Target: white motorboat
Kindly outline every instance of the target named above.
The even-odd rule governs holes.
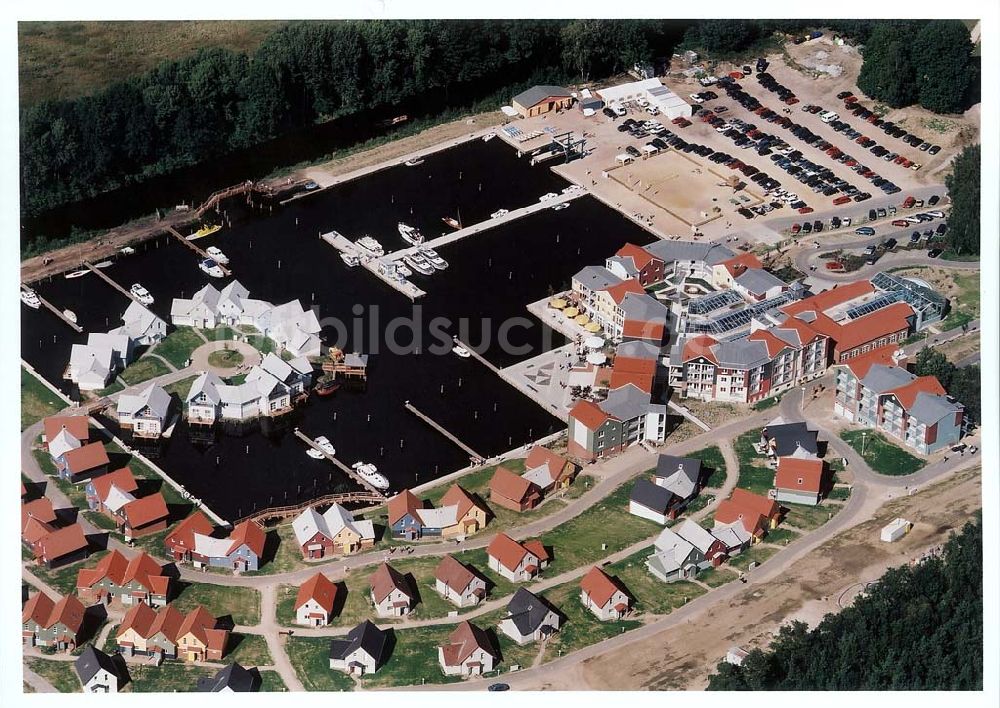
[[[406,278],[410,277],[413,273],[411,269],[403,263],[397,261],[396,266],[396,272]]]
[[[365,236],[356,241],[356,245],[380,257],[384,255],[384,249],[380,243],[377,240],[370,236]]]
[[[403,165],[410,167],[417,166],[424,163],[424,158],[412,158],[412,159],[405,161]]]
[[[215,278],[221,278],[226,275],[218,263],[212,259],[204,259],[199,264],[199,268],[209,276]]]
[[[136,283],[131,286],[130,291],[133,297],[141,304],[145,306],[153,305],[154,298],[148,290],[139,283]]]
[[[551,207],[552,210],[557,211],[565,209],[571,205],[567,202],[562,202]]]
[[[206,249],[206,253],[216,262],[224,265],[229,263],[229,258],[217,246],[211,246]]]
[[[557,198],[558,196],[556,193],[550,192],[539,197],[539,201],[546,201]]]
[[[77,323],[77,318],[76,313],[69,309],[64,309],[62,313],[65,318],[69,321],[75,324]]]
[[[409,243],[416,245],[423,243],[424,239],[419,230],[402,222],[398,222],[398,230],[402,238]]]
[[[378,489],[389,489],[389,484],[388,479],[377,471],[377,467],[373,464],[359,461],[353,464],[352,467],[358,474],[362,478]]]
[[[119,253],[123,255],[132,255],[136,252],[134,248],[130,246],[126,246],[120,249],[119,248]]]
[[[405,256],[403,260],[408,266],[418,273],[425,275],[432,275],[435,271],[434,267],[419,253],[415,253],[410,255]]]
[[[419,253],[437,270],[443,270],[448,267],[448,263],[435,251],[429,248],[420,249]]]
[[[508,214],[509,210],[502,208],[491,214],[491,218],[494,219],[502,217]]]
[[[30,289],[21,289],[20,295],[22,303],[33,309],[39,309],[41,302],[36,292]]]
[[[485,134],[482,138],[483,142],[488,142],[496,136],[496,133],[490,132],[492,133]]]
[[[340,257],[345,264],[350,267],[355,267],[360,264],[361,260],[357,255],[351,254],[344,252],[340,252]]]
[[[68,279],[78,278],[86,275],[91,272],[87,269],[82,269],[80,270],[73,271],[65,274],[64,277]]]
[[[472,355],[469,350],[463,346],[456,345],[452,347],[452,352],[458,356],[462,358],[468,358]]]
[[[101,269],[109,267],[113,264],[111,260],[106,260],[93,264],[95,268]]]
[[[316,449],[312,447],[307,447],[306,454],[310,457],[314,459],[320,460],[324,459],[323,453]]]

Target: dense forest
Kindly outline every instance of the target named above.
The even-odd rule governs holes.
[[[949,394],[964,405],[966,417],[977,424],[980,420],[981,408],[981,371],[978,365],[958,367],[947,359],[945,355],[933,349],[925,348],[917,354],[914,371],[918,376],[934,375]]]
[[[784,626],[767,650],[753,649],[740,666],[720,662],[708,685],[710,690],[983,690],[983,587],[981,522],[969,523],[946,543],[942,557],[929,559],[915,565],[891,569],[850,607],[836,614],[829,614],[813,631],[800,621]]]
[[[952,203],[952,208],[948,215],[949,243],[951,250],[960,255],[978,255],[980,251],[980,178],[981,150],[979,144],[965,148],[953,161],[953,171],[947,176],[945,181]]]

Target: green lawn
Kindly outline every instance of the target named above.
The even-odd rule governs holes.
[[[83,692],[74,668],[74,663],[33,657],[28,657],[25,662],[30,669],[44,678],[60,693],[68,693]]]
[[[311,691],[351,691],[354,687],[354,681],[344,673],[329,668],[329,658],[330,638],[318,637],[302,637],[295,636],[289,637],[284,649],[296,673],[306,690]]]
[[[199,329],[200,333],[209,341],[231,341],[236,333],[236,330],[228,326],[222,326],[212,329]],[[256,332],[254,328],[250,327],[250,329]]]
[[[120,380],[116,379],[106,387],[97,391],[98,396],[107,396],[122,390],[126,387]]]
[[[75,593],[78,571],[83,568],[94,568],[106,552],[94,553],[85,560],[50,570],[44,566],[33,565],[30,569],[33,574],[62,594]]]
[[[556,635],[547,643],[544,660],[553,660],[564,654],[569,653],[640,626],[641,622],[631,619],[601,622],[588,610],[584,608],[579,599],[580,590],[578,580],[549,589],[542,596],[563,615],[563,621]]]
[[[700,571],[697,576],[697,580],[713,588],[720,586],[737,579],[737,575],[724,565],[717,568],[711,568]]]
[[[26,369],[21,366],[21,427],[22,431],[44,418],[53,415],[66,406],[65,402],[48,389],[43,383]]]
[[[766,466],[765,458],[757,454],[753,447],[754,443],[760,439],[760,428],[745,433],[737,437],[733,444],[740,466],[740,471],[737,486],[758,494],[765,495],[773,487],[774,471]]]
[[[168,661],[157,667],[146,664],[134,664],[128,667],[131,679],[125,690],[133,692],[152,693],[196,692],[198,678],[213,677],[219,669],[205,666],[196,666],[177,661]]]
[[[224,658],[226,662],[236,662],[245,667],[272,665],[273,661],[265,639],[262,635],[231,633],[227,652]]]
[[[768,543],[779,546],[783,546],[794,541],[801,535],[793,530],[779,527],[773,530],[769,531],[765,540]]]
[[[267,575],[287,572],[301,568],[307,565],[302,558],[302,554],[294,535],[293,526],[289,523],[267,529],[269,543],[274,536],[278,537],[274,558],[265,558],[265,562],[258,571],[248,571],[243,575]]]
[[[724,459],[720,449],[713,445],[691,454],[690,457],[700,459],[702,463],[703,474],[708,475],[704,486],[720,488],[724,485],[726,478],[726,468]]]
[[[461,681],[460,677],[445,677],[438,662],[437,647],[445,643],[448,636],[455,628],[450,625],[404,629],[396,631],[394,636],[396,641],[389,659],[374,675],[362,677],[362,685],[366,688],[420,685],[424,680],[428,683],[450,683]]]
[[[183,368],[194,350],[206,342],[204,341],[193,328],[186,326],[179,326],[166,337],[153,349],[153,353],[165,359],[178,369]]]
[[[635,610],[652,614],[666,614],[694,598],[704,594],[705,590],[694,583],[683,581],[664,583],[650,573],[645,564],[646,558],[654,552],[653,546],[649,546],[623,559],[602,569],[610,575],[617,576],[635,599]]]
[[[848,487],[836,487],[831,490],[827,496],[827,498],[835,500],[846,500],[850,497],[851,491]]]
[[[759,565],[763,563],[774,554],[778,552],[778,548],[758,544],[752,546],[741,554],[730,561],[730,566],[739,570],[747,571],[750,562],[755,562]]]
[[[185,588],[172,602],[175,608],[182,612],[187,612],[199,605],[204,606],[214,617],[231,616],[234,623],[242,625],[256,625],[260,620],[260,608],[261,600],[259,591],[249,587],[216,585],[205,583],[193,583]]]
[[[835,504],[822,504],[814,506],[785,503],[781,505],[788,510],[783,522],[807,531],[820,527],[841,510],[842,506]],[[768,540],[772,538],[773,534],[779,531],[781,527],[769,533]]]
[[[276,343],[268,337],[258,334],[254,334],[246,336],[246,341],[263,355],[274,352],[278,349]]]
[[[164,386],[164,390],[170,395],[176,394],[180,399],[183,402],[186,398],[190,389],[197,377],[196,376],[192,376],[180,380],[171,384]]]
[[[224,368],[235,368],[244,362],[244,355],[235,350],[222,349],[211,353],[208,358],[208,364],[213,367]]]
[[[925,463],[891,442],[881,433],[869,430],[850,430],[841,432],[840,437],[860,454],[864,448],[863,458],[874,471],[881,474],[892,476],[901,476],[914,473],[923,468]]]
[[[286,692],[288,689],[277,671],[270,670],[260,671],[262,681],[260,691],[263,692]]]
[[[134,362],[124,369],[119,376],[122,381],[131,386],[141,383],[171,372],[158,358],[150,356],[144,356]]]
[[[780,396],[772,396],[755,403],[751,406],[753,410],[758,411],[768,409],[777,405],[780,400]]]

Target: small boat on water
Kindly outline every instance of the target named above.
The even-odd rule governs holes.
[[[362,260],[357,255],[351,254],[344,252],[340,252],[340,257],[347,266],[352,268],[358,266]]]
[[[423,275],[432,275],[435,271],[434,267],[419,253],[415,253],[405,256],[403,260],[406,264],[415,271]]]
[[[377,240],[370,236],[364,236],[354,243],[358,246],[380,257],[384,255],[384,249],[380,243]]]
[[[229,263],[229,258],[217,246],[211,246],[206,249],[206,253],[216,262],[224,265]]]
[[[314,388],[316,394],[321,397],[326,397],[335,393],[340,386],[340,383],[334,378],[331,376],[328,378],[321,378],[317,383]]]
[[[145,306],[152,305],[154,302],[154,298],[151,294],[145,287],[138,283],[134,283],[130,288],[130,292],[135,299],[141,304]]]
[[[389,484],[388,479],[377,471],[377,467],[373,464],[359,461],[353,464],[352,467],[358,474],[362,478],[378,489],[389,489]]]
[[[443,221],[448,225],[453,228],[457,230],[462,228],[461,223],[457,219],[450,217],[442,217],[442,221]]]
[[[430,248],[420,249],[419,253],[437,270],[443,270],[447,268],[448,264],[437,252]]]
[[[413,273],[411,269],[402,262],[396,261],[396,272],[406,278],[410,277]]]
[[[424,163],[424,158],[414,158],[404,162],[404,165],[410,167],[417,166]]]
[[[458,356],[462,358],[468,358],[472,355],[469,350],[463,346],[456,345],[452,347],[452,352]]]
[[[215,278],[221,278],[225,276],[224,272],[217,262],[212,259],[204,259],[199,264],[199,268],[209,276]]]
[[[222,228],[221,224],[215,224],[211,225],[207,225],[203,226],[193,233],[186,237],[187,240],[192,241],[215,233]]]
[[[552,210],[557,211],[565,209],[571,205],[567,202],[561,202],[551,207]]]
[[[112,265],[112,261],[108,260],[105,260],[94,264],[94,267],[101,269],[106,268]]]
[[[28,288],[21,290],[20,295],[22,303],[33,309],[39,309],[41,302],[36,292]]]
[[[134,247],[126,246],[120,249],[119,248],[119,253],[123,255],[132,255],[136,252]]]
[[[483,142],[488,142],[495,137],[496,137],[496,133],[490,132],[492,133],[485,134],[482,138]]]
[[[77,323],[77,315],[72,310],[68,309],[64,309],[62,313],[65,318],[69,321],[75,324]]]
[[[68,279],[78,278],[87,275],[91,271],[87,269],[82,269],[80,270],[73,271],[65,274],[64,277]]]
[[[326,436],[319,436],[314,439],[314,444],[320,448],[320,451],[313,447],[311,447],[307,450],[307,454],[315,459],[324,459],[324,453],[331,456],[335,456],[335,450],[332,444]]]
[[[401,237],[410,244],[417,245],[423,243],[424,239],[418,228],[407,225],[403,222],[398,222],[398,230]]]
[[[502,208],[492,213],[490,218],[494,219],[502,217],[509,214],[509,209]]]

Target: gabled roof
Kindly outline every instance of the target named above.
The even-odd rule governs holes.
[[[74,662],[74,667],[78,676],[83,684],[88,683],[101,669],[118,678],[119,682],[123,678],[119,669],[112,657],[90,644],[86,646],[81,654]]]
[[[51,502],[47,497],[41,497],[30,502],[22,503],[21,508],[21,523],[22,530],[23,532],[31,518],[44,524],[51,524],[55,522],[57,518]]]
[[[742,507],[731,499],[725,499],[719,505],[716,510],[714,521],[715,525],[728,525],[736,523],[742,523],[743,527],[748,534],[757,535],[765,529],[766,524],[761,514]]]
[[[741,488],[737,488],[733,490],[730,499],[741,507],[758,513],[766,517],[776,517],[780,512],[780,507],[775,501],[766,497]]]
[[[554,85],[536,85],[514,96],[512,100],[525,108],[530,108],[541,102],[547,98],[566,98],[571,97],[571,94],[566,88]]]
[[[581,590],[585,592],[596,606],[603,608],[611,599],[615,593],[619,591],[629,596],[628,591],[619,579],[610,576],[596,566],[590,569],[580,582]]]
[[[899,387],[886,392],[892,395],[899,401],[903,408],[908,410],[912,408],[917,399],[918,395],[922,393],[941,397],[947,393],[936,377],[932,376],[923,376],[914,378],[911,382]]]
[[[817,458],[809,459],[782,457],[778,459],[777,470],[775,476],[775,488],[789,490],[810,492],[818,494],[822,489],[824,465],[823,461]]]
[[[489,637],[484,630],[466,620],[460,623],[453,632],[449,635],[447,644],[441,646],[443,659],[446,666],[455,666],[460,665],[465,661],[476,651],[480,649],[497,659],[497,654],[493,647]]]
[[[735,282],[740,286],[752,294],[759,295],[764,294],[768,290],[775,287],[788,287],[787,283],[764,269],[758,268],[751,268],[746,270],[735,278]]]
[[[523,476],[541,486],[547,486],[555,482],[565,473],[572,470],[573,466],[571,462],[548,448],[541,445],[536,445],[530,451],[525,461],[525,467],[527,471]],[[544,479],[545,484],[541,484],[531,475],[534,470],[539,479]]]
[[[380,604],[392,591],[397,590],[407,596],[411,601],[415,599],[409,580],[404,575],[393,568],[387,563],[382,563],[371,576],[369,581],[375,602]]]
[[[631,258],[637,270],[642,270],[656,257],[643,247],[630,243],[626,243],[614,255],[625,258]]]
[[[933,394],[921,391],[916,396],[909,410],[910,417],[927,425],[933,424],[944,418],[964,411],[964,405],[950,400],[946,396]]]
[[[896,361],[893,356],[896,350],[889,347],[881,347],[860,356],[854,357],[842,363],[835,364],[835,366],[844,366],[850,369],[856,379],[861,380],[865,378],[873,366],[877,365],[888,366],[893,366]]]
[[[522,636],[527,636],[532,634],[542,626],[551,609],[543,600],[523,587],[516,591],[507,606],[509,617]]]
[[[763,265],[759,259],[752,253],[742,253],[714,265],[724,267],[732,277],[737,277],[748,269],[762,269]]]
[[[55,560],[87,548],[89,544],[79,523],[75,523],[71,525],[54,531],[40,539],[37,543],[38,547],[37,555],[50,561]]]
[[[711,348],[718,344],[717,340],[707,335],[699,335],[685,341],[682,352],[682,361],[686,363],[695,359],[703,358],[715,364],[719,364]]]
[[[707,554],[713,545],[717,540],[712,534],[690,518],[684,520],[676,529],[677,535],[684,539],[703,554]]]
[[[165,546],[170,547],[175,545],[192,551],[195,547],[195,534],[210,535],[214,530],[214,525],[201,510],[195,510],[171,530],[165,538]]]
[[[203,606],[197,606],[185,616],[176,634],[177,640],[189,634],[196,638],[208,648],[223,651],[228,637],[228,631],[217,629],[217,621]]]
[[[569,413],[570,417],[576,420],[589,430],[596,431],[611,417],[606,413],[595,403],[591,401],[583,399],[579,399],[573,406]]]
[[[662,411],[665,407],[659,404],[654,404],[650,402],[649,394],[632,384],[626,384],[618,388],[612,389],[605,400],[600,405],[601,409],[613,418],[619,421],[628,421],[632,419],[658,409]]]
[[[168,576],[163,575],[163,569],[155,559],[144,551],[128,559],[116,549],[103,557],[93,569],[83,568],[78,572],[77,589],[90,588],[106,577],[117,586],[124,586],[134,581],[151,593],[166,596],[170,580]]]
[[[125,503],[121,510],[121,514],[132,528],[137,528],[167,519],[169,515],[165,500],[160,492]]]
[[[817,431],[809,429],[806,422],[785,423],[772,421],[764,429],[767,435],[773,442],[773,448],[777,457],[793,455],[799,447],[814,456],[818,455],[817,436]]]
[[[247,669],[235,662],[219,670],[213,677],[200,677],[197,682],[197,692],[220,692],[227,689],[233,692],[258,692],[262,681],[259,671],[255,669]]]
[[[43,431],[47,442],[51,441],[57,436],[60,431],[64,429],[74,438],[80,441],[84,441],[89,439],[89,417],[85,415],[61,415],[45,418],[43,422]]]
[[[369,655],[375,662],[376,666],[382,664],[386,658],[385,654],[388,644],[389,632],[381,629],[368,620],[366,620],[354,628],[346,635],[346,639],[335,639],[331,641],[329,658],[342,660],[355,651],[360,650]]]
[[[212,372],[203,372],[193,383],[187,395],[186,400],[189,403],[202,393],[204,393],[206,397],[212,404],[217,405],[222,401],[222,395],[220,389],[225,385],[221,378],[216,374]]]
[[[49,618],[56,603],[43,592],[37,592],[29,598],[27,602],[22,609],[22,623],[34,622],[43,627],[47,627]]]
[[[135,414],[147,407],[149,408],[149,416],[165,420],[170,404],[170,395],[161,387],[155,384],[151,384],[137,395],[121,395],[118,400],[117,409],[119,413]]]
[[[491,493],[519,502],[534,494],[541,494],[538,486],[502,466],[497,467],[490,481],[490,489]]]
[[[648,562],[653,562],[660,567],[663,571],[668,573],[683,567],[691,556],[694,549],[693,544],[684,539],[670,528],[665,528],[659,535],[654,543],[655,553],[649,557]]]
[[[132,494],[138,490],[138,485],[129,467],[124,467],[119,469],[94,478],[89,483],[93,488],[95,494],[99,500],[103,501],[107,499],[112,486],[117,487],[120,491]]]
[[[72,435],[67,429],[63,428],[52,438],[47,438],[48,441],[47,446],[50,454],[54,459],[58,459],[71,450],[81,448],[82,442]]]
[[[639,504],[644,507],[661,514],[666,514],[669,508],[670,502],[673,496],[671,492],[664,488],[644,478],[639,478],[635,483],[630,494],[630,501]]]
[[[234,528],[229,537],[231,544],[227,555],[234,552],[240,547],[245,545],[258,557],[262,556],[266,541],[266,532],[256,521],[248,520],[240,523]]]
[[[654,476],[657,480],[664,480],[657,484],[682,499],[686,499],[692,496],[696,490],[701,476],[701,460],[693,458],[686,458],[667,455],[659,455]]]
[[[318,572],[301,585],[297,594],[294,609],[298,610],[306,601],[313,600],[329,614],[332,613],[337,595],[337,586],[326,576]]]
[[[29,544],[35,544],[43,538],[53,532],[54,528],[51,522],[44,522],[34,517],[28,517],[26,522],[22,526],[22,531],[21,533],[23,541]]]
[[[482,509],[482,506],[464,488],[457,484],[453,484],[446,492],[440,500],[440,508],[457,506],[456,521],[459,521],[474,507]]]
[[[516,541],[504,533],[498,533],[491,541],[487,549],[488,555],[496,559],[501,565],[510,570],[515,570],[525,555],[531,552],[526,546]]]
[[[419,520],[418,510],[423,509],[423,503],[409,489],[405,489],[398,494],[389,499],[387,503],[388,519],[389,525],[393,525],[403,517],[408,514]]]
[[[304,545],[318,532],[332,540],[345,528],[354,532],[362,539],[374,539],[374,528],[371,520],[355,520],[351,513],[338,504],[333,504],[324,514],[320,515],[315,507],[309,507],[298,516],[293,522],[293,530],[300,546]]]
[[[61,623],[70,631],[75,633],[79,631],[83,623],[85,609],[77,597],[71,594],[64,596],[55,602],[44,593],[40,592],[28,599],[22,611],[22,623],[33,621],[43,628],[47,629]]]
[[[73,475],[80,474],[110,463],[110,461],[103,444],[99,442],[94,442],[66,452],[63,458],[67,470]]]
[[[435,579],[444,583],[447,587],[456,592],[461,593],[478,577],[465,565],[450,555],[445,555],[438,564],[435,570]]]
[[[604,288],[608,293],[616,304],[622,305],[626,297],[631,294],[638,295],[640,294],[645,295],[645,290],[636,278],[631,278],[615,284],[608,287]]]
[[[715,242],[702,242],[679,240],[659,240],[647,245],[646,249],[665,262],[686,261],[704,262],[708,265],[713,265],[731,258],[736,254],[728,248]]]
[[[588,265],[583,268],[572,277],[583,286],[593,291],[598,291],[606,289],[622,282],[622,279],[617,276],[609,270],[601,266],[596,266]]]
[[[126,613],[116,632],[116,638],[120,638],[129,630],[134,630],[140,637],[149,638],[154,633],[150,630],[157,619],[157,612],[144,602],[140,602],[133,605]],[[164,610],[170,609],[174,614],[178,612],[171,606],[166,606]],[[173,639],[173,636],[167,638]]]

